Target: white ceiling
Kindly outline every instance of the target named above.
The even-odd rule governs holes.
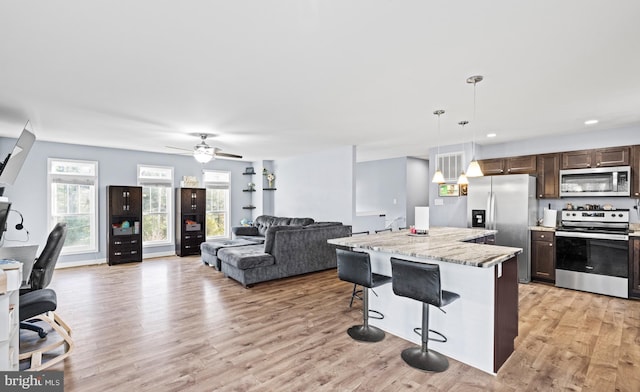
[[[250,0],[205,1],[111,0],[20,1],[0,0],[0,136],[16,137],[28,118],[39,140],[163,152],[176,152],[164,146],[190,148],[200,140],[189,133],[205,132],[219,135],[210,144],[252,160],[281,158],[344,145],[358,145],[358,161],[403,156],[426,156],[429,147],[470,141],[473,129],[480,144],[498,143],[544,135],[585,131],[584,121],[595,117],[601,123],[587,128],[606,130],[640,124],[640,0],[513,1],[441,0]],[[486,79],[477,85],[477,118],[463,130],[456,123],[473,117],[473,87],[464,81],[477,73]],[[441,136],[438,140],[435,109],[445,109],[441,124]],[[487,132],[496,132],[497,138],[486,139]]]

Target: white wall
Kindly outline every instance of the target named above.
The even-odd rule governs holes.
[[[310,217],[317,221],[338,221],[351,226],[354,209],[354,180],[355,146],[346,146],[296,157],[273,161],[273,169],[276,176],[275,185],[277,189],[274,193],[275,202],[274,215],[292,217]]]

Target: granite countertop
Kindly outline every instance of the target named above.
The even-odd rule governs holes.
[[[529,228],[529,229],[533,231],[549,231],[554,232],[556,231],[556,227],[537,226],[533,226]]]
[[[521,248],[508,247],[464,242],[488,236],[497,233],[493,230],[447,227],[431,227],[428,236],[423,237],[417,236],[411,236],[407,230],[349,237],[329,239],[327,243],[352,248],[359,248],[408,256],[424,258],[476,267],[489,268],[508,260],[523,252]]]

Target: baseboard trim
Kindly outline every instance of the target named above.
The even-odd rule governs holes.
[[[56,264],[56,269],[69,268],[85,266],[89,266],[105,264],[107,263],[106,258],[98,259],[83,260],[68,262],[60,262]],[[153,258],[171,256],[176,256],[175,251],[164,251],[166,252],[143,253],[143,260]]]

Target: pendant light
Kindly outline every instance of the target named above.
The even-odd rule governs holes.
[[[470,84],[472,83],[474,87],[474,100],[473,119],[474,125],[472,128],[472,158],[467,169],[466,174],[467,177],[478,177],[483,176],[482,171],[475,157],[475,134],[476,106],[476,84],[483,80],[483,76],[475,75],[467,78],[466,82]]]
[[[457,183],[459,185],[466,185],[469,183],[468,180],[467,176],[463,170],[458,178]],[[463,136],[464,134],[464,127],[467,123],[468,125],[468,121],[460,121],[458,124],[462,126],[463,130]]]
[[[440,127],[440,116],[446,112],[443,110],[437,110],[432,113],[438,116],[438,128],[437,139],[438,137],[437,145],[436,166],[436,170],[432,179],[432,183],[436,183],[441,184],[445,182],[443,174],[439,167],[439,149]]]

